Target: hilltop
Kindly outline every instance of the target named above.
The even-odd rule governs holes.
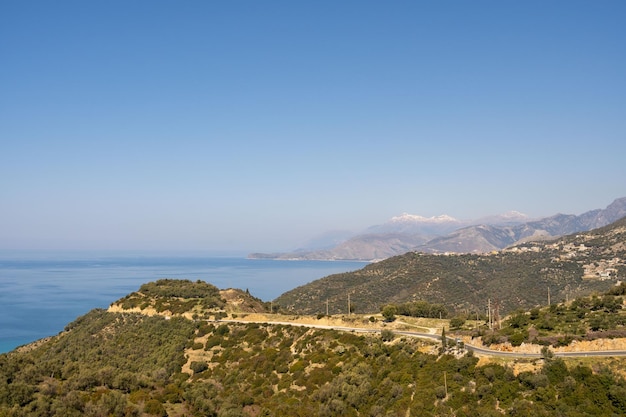
[[[167,317],[180,316],[190,319],[217,319],[225,316],[230,313],[255,313],[269,311],[270,305],[253,296],[247,291],[232,288],[221,290],[211,284],[199,280],[194,282],[187,280],[163,279],[157,281],[144,284],[136,291],[111,304],[109,312],[135,312],[147,315],[162,315]]]
[[[346,311],[348,295],[356,312],[378,312],[384,304],[423,300],[442,304],[452,311],[485,311],[488,301],[495,303],[503,314],[521,308],[527,309],[548,303],[548,291],[553,303],[598,291],[606,291],[626,276],[626,217],[612,224],[589,232],[578,233],[549,241],[528,242],[500,251],[487,254],[430,254],[411,252],[369,265],[357,271],[332,275],[288,291],[277,298],[275,302],[290,311],[306,314],[314,314],[325,311],[327,303],[333,314]]]

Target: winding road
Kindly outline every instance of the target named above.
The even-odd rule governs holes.
[[[236,320],[228,319],[230,320],[219,320],[219,322],[242,323],[252,323],[295,326],[315,328],[361,333],[380,333],[382,329],[370,329],[354,327],[326,325],[311,324],[286,321],[258,321]],[[465,343],[465,348],[476,354],[486,356],[510,358],[541,358],[543,354],[535,353],[513,352],[494,350]],[[553,352],[554,357],[603,357],[626,356],[626,350],[604,350],[600,351]],[[394,334],[431,340],[440,341],[442,337],[438,334],[396,330],[392,330]],[[450,342],[455,343],[455,338],[446,337]]]

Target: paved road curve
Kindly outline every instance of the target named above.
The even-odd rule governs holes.
[[[336,326],[309,324],[291,322],[287,321],[264,321],[228,320],[220,320],[220,322],[247,323],[258,323],[307,327],[343,331],[363,333],[380,333],[381,329],[369,329],[340,326]],[[486,356],[516,358],[540,358],[543,356],[539,353],[505,352],[472,345],[466,343],[465,348],[477,354]],[[626,356],[626,350],[604,350],[602,351],[557,352],[553,352],[555,357],[601,357]],[[437,334],[392,330],[395,334],[439,341],[441,340],[441,336]],[[455,339],[447,337],[450,342],[454,342]]]

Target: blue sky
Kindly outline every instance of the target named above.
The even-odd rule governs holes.
[[[0,13],[0,249],[103,249],[272,251],[293,249],[319,233],[337,229],[360,230],[404,212],[426,216],[446,214],[465,220],[515,209],[534,217],[602,208],[626,193],[626,2],[620,1],[396,1],[359,1],[88,1],[1,1]]]

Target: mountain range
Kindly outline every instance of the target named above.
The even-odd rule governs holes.
[[[540,219],[530,219],[525,215],[515,211],[470,221],[459,220],[446,215],[432,217],[404,214],[394,217],[380,225],[371,226],[362,233],[342,240],[338,238],[347,234],[333,234],[335,242],[331,247],[322,248],[307,248],[285,253],[253,253],[248,256],[254,258],[301,260],[363,260],[370,261],[384,259],[411,251],[430,253],[486,253],[499,250],[529,240],[546,239],[589,230],[607,225],[626,216],[626,196],[615,200],[605,208],[592,210],[579,215],[567,214],[558,214]]]

